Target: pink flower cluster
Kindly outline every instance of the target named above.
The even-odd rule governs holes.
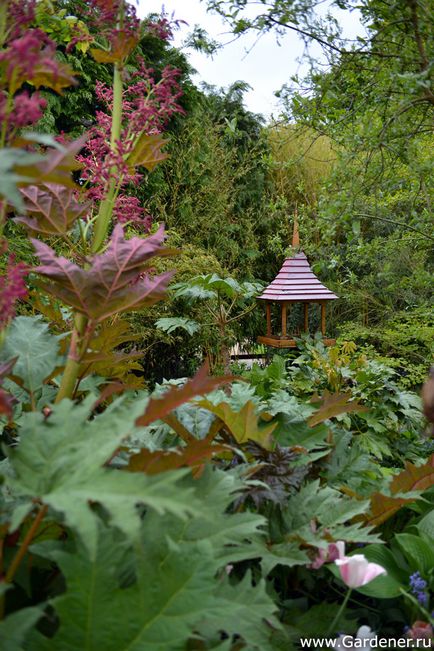
[[[8,129],[13,130],[33,124],[41,118],[46,107],[46,102],[37,91],[31,94],[27,90],[17,93],[24,82],[33,80],[42,72],[44,76],[49,75],[56,79],[61,71],[55,56],[56,45],[41,29],[27,28],[34,18],[35,2],[11,2],[8,8],[8,21],[15,20],[7,33],[6,47],[0,53],[0,64],[2,64],[4,89],[0,94],[0,121],[5,122]],[[7,98],[7,93],[14,98],[9,104]]]
[[[15,39],[34,21],[35,17],[36,0],[9,0],[8,9],[8,21],[7,28],[10,39]]]
[[[41,29],[28,29],[25,33],[10,41],[9,41],[7,49],[0,53],[0,61],[6,62],[6,76],[9,82],[18,77],[31,79],[33,77],[36,67],[42,65],[55,74],[58,70],[58,66],[55,56],[56,45]]]
[[[113,102],[113,90],[100,81],[96,85],[96,95],[101,105],[107,108],[96,112],[96,124],[90,131],[90,136],[86,144],[86,150],[77,159],[83,166],[81,179],[87,189],[88,199],[99,201],[105,196],[108,183],[113,174],[118,181],[121,177],[121,193],[130,184],[138,185],[143,175],[128,166],[128,157],[141,134],[157,134],[161,132],[172,115],[184,112],[178,101],[182,93],[177,80],[180,74],[177,69],[166,67],[162,72],[160,81],[156,81],[154,70],[147,68],[143,60],[139,60],[139,66],[136,72],[131,75],[123,94],[123,105],[122,110],[123,120],[121,138],[116,144],[116,150],[112,151],[110,146],[111,113]],[[143,210],[138,201],[121,195],[116,204],[115,213],[121,222],[129,221],[141,224],[148,229],[150,224],[150,217],[143,214]]]
[[[138,40],[140,33],[140,21],[137,17],[135,7],[128,2],[124,2],[124,0],[88,0],[87,6],[87,10],[85,18],[87,23],[98,30],[99,35],[107,39],[113,48],[124,40],[127,40],[132,38]],[[122,28],[118,27],[118,20],[121,4],[123,4]]]
[[[4,94],[0,95],[0,122],[6,121],[8,128],[13,129],[24,127],[36,123],[42,116],[47,104],[45,99],[41,97],[39,93],[35,91],[31,96],[28,91],[24,91],[16,95],[13,101],[13,107],[9,114],[6,113],[7,100]]]
[[[171,22],[165,17],[161,17],[161,18],[155,21],[149,21],[147,24],[147,28],[148,32],[152,34],[158,38],[165,41],[171,40],[173,37],[173,31]]]
[[[137,225],[146,232],[149,232],[152,224],[152,217],[148,214],[146,214],[137,197],[124,195],[120,195],[116,201],[113,214],[116,220],[121,224],[132,223]]]
[[[25,277],[28,272],[27,266],[23,262],[15,263],[14,256],[10,255],[5,275],[0,277],[0,329],[4,329],[11,319],[15,314],[15,307],[16,301],[23,298],[27,295],[27,291],[25,283]]]

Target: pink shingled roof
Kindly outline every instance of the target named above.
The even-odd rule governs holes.
[[[276,277],[258,298],[261,299],[277,301],[310,301],[333,300],[338,298],[335,294],[325,287],[314,274],[307,260],[306,256],[303,252],[299,252],[294,257],[286,259]]]

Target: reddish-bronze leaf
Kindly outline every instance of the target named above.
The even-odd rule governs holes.
[[[139,138],[133,149],[127,158],[127,162],[130,168],[134,168],[136,166],[144,166],[148,171],[152,171],[158,163],[168,158],[168,154],[163,152],[162,151],[162,147],[169,142],[161,134],[148,134],[144,133]]]
[[[229,450],[228,446],[213,443],[212,437],[207,437],[201,440],[194,439],[184,447],[169,451],[161,450],[152,452],[144,448],[138,453],[131,456],[126,469],[132,472],[143,472],[147,474],[155,474],[187,466],[187,467],[196,468],[211,460],[214,455]]]
[[[49,235],[62,235],[67,233],[72,227],[77,218],[84,214],[89,208],[89,204],[81,204],[75,200],[73,190],[54,183],[45,183],[40,186],[30,185],[20,191],[25,200],[24,204],[27,215],[15,217],[15,221],[22,223],[33,231]]]
[[[409,462],[405,462],[405,469],[400,473],[394,477],[390,485],[390,490],[393,494],[411,491],[423,491],[434,485],[434,453],[430,458],[427,463],[421,466],[417,466]]]
[[[231,382],[234,378],[230,376],[220,377],[210,377],[208,374],[208,365],[204,364],[194,377],[189,380],[181,387],[173,386],[159,398],[151,398],[147,406],[144,414],[136,420],[136,425],[141,426],[146,426],[157,420],[162,419],[174,409],[195,397],[209,393],[218,387],[226,383]]]
[[[31,240],[42,263],[35,271],[47,278],[49,282],[40,284],[42,288],[97,323],[115,314],[151,305],[163,298],[173,272],[167,272],[156,276],[144,275],[149,261],[153,256],[167,255],[167,251],[162,246],[164,239],[164,228],[160,227],[157,233],[145,239],[134,237],[126,241],[122,226],[116,225],[109,244],[105,252],[92,258],[88,268],[84,269],[64,257],[57,257],[55,251],[43,242]]]
[[[332,394],[326,390],[321,399],[314,402],[323,401],[319,409],[311,415],[307,422],[311,428],[312,427],[326,420],[341,414],[351,412],[365,412],[369,410],[352,399],[352,395],[347,393],[339,394],[340,393]]]
[[[434,485],[434,453],[430,458],[427,463],[421,466],[416,466],[410,462],[406,462],[404,470],[393,478],[390,485],[390,491],[391,495],[387,496],[377,492],[371,496],[371,508],[369,513],[366,518],[368,524],[377,526],[382,523],[390,517],[404,505],[412,502],[416,500],[418,496],[405,497],[405,493],[422,492]]]

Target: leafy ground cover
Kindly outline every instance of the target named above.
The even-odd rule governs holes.
[[[4,270],[0,284],[0,409],[2,452],[0,463],[0,642],[3,650],[139,651],[213,649],[223,651],[296,649],[302,638],[373,633],[392,638],[431,639],[433,635],[434,448],[419,396],[402,379],[402,362],[387,364],[395,323],[383,335],[379,353],[362,334],[325,349],[320,337],[299,339],[296,353],[275,356],[268,365],[232,375],[227,347],[252,316],[257,283],[228,277],[220,267],[199,275],[184,267],[184,277],[170,286],[179,251],[168,245],[164,227],[155,228],[132,188],[147,183],[166,156],[166,130],[183,112],[178,70],[169,65],[151,71],[144,58],[132,56],[147,43],[166,42],[172,27],[166,17],[141,23],[128,3],[97,1],[76,5],[78,16],[65,12],[71,5],[11,1],[0,8],[1,139],[0,220]],[[89,132],[75,139],[46,134],[37,125],[54,114],[43,94],[62,98],[78,80],[67,56],[90,55],[105,71],[95,90],[100,106]],[[194,375],[155,383],[140,363],[144,354],[134,347],[141,338],[135,326],[140,318],[157,319],[150,307],[168,298],[169,309],[158,314],[157,328],[168,336],[181,328],[192,340]],[[416,346],[404,327],[401,334],[418,364]],[[413,336],[429,347],[429,326]],[[426,416],[432,409],[429,381],[424,392]],[[214,366],[215,374],[201,358],[204,349]]]

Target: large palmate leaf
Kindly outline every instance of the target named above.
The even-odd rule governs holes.
[[[200,329],[200,324],[193,320],[180,317],[176,317],[170,318],[160,318],[155,322],[155,326],[160,329],[169,334],[179,328],[183,329],[190,335],[192,335]]]
[[[88,268],[82,268],[64,257],[57,257],[55,251],[45,244],[37,240],[32,241],[42,264],[35,269],[39,274],[48,278],[50,282],[41,284],[44,289],[89,318],[95,322],[99,322],[117,313],[152,305],[163,297],[173,272],[168,272],[152,277],[144,273],[151,258],[168,254],[167,249],[162,248],[164,237],[164,230],[161,226],[157,233],[145,239],[136,237],[126,240],[122,226],[116,225],[105,253],[94,256]]]
[[[96,549],[90,553],[87,547],[79,542],[76,553],[71,553],[58,544],[34,545],[33,551],[56,562],[64,575],[67,591],[51,602],[61,623],[52,640],[35,633],[30,642],[32,651],[101,651],[178,651],[187,647],[187,640],[198,632],[218,634],[222,629],[230,635],[239,635],[253,644],[252,649],[268,649],[267,641],[271,631],[270,625],[277,625],[274,619],[275,606],[262,585],[253,587],[248,576],[240,584],[228,585],[219,572],[233,553],[249,558],[249,539],[256,535],[264,519],[256,514],[226,512],[235,492],[242,484],[235,474],[208,469],[199,481],[185,478],[184,482],[194,486],[195,496],[204,505],[199,516],[190,518],[181,523],[178,518],[170,514],[158,516],[152,511],[146,512],[140,537],[133,545],[114,530],[100,526]]]
[[[198,628],[199,632],[203,632],[205,638],[207,631],[224,631],[229,635],[239,635],[252,651],[276,651],[271,639],[272,630],[281,627],[274,616],[275,607],[267,593],[265,583],[263,579],[253,588],[250,573],[246,573],[245,577],[235,588],[229,585],[228,580],[221,582],[215,596],[215,601],[204,621]]]
[[[19,316],[14,319],[9,327],[5,341],[0,351],[0,360],[6,360],[15,355],[19,354],[13,370],[13,375],[18,377],[22,382],[24,388],[33,393],[40,388],[44,380],[52,374],[55,368],[63,363],[63,358],[59,356],[59,337],[50,333],[48,326],[40,317]]]
[[[258,283],[253,283],[247,282],[241,283],[231,277],[223,278],[214,273],[198,276],[193,278],[187,282],[178,284],[173,287],[176,297],[184,297],[192,300],[217,297],[218,294],[229,299],[240,298],[250,298],[257,295],[263,286]]]
[[[227,402],[220,403],[216,405],[208,400],[201,400],[197,404],[206,409],[215,415],[239,444],[244,443],[250,440],[255,441],[265,448],[270,448],[271,444],[271,436],[278,423],[260,424],[256,412],[256,408],[254,402],[248,401],[239,411],[235,411]]]
[[[126,352],[122,345],[127,342],[133,342],[139,339],[139,335],[133,332],[131,325],[127,320],[120,317],[105,320],[100,324],[87,349],[82,358],[79,376],[84,377],[93,374],[105,378],[110,378],[122,382],[130,388],[144,388],[144,374],[137,375],[133,371],[142,371],[143,367],[138,361],[144,354],[140,351]]]
[[[178,542],[182,540],[194,542],[205,540],[212,544],[213,552],[213,559],[209,561],[216,571],[230,562],[255,558],[267,553],[265,542],[265,535],[262,529],[266,523],[265,519],[260,515],[248,512],[240,513],[228,513],[228,508],[240,491],[248,487],[248,482],[241,480],[235,471],[217,471],[208,465],[199,479],[193,482],[196,498],[202,501],[205,506],[199,515],[186,521],[181,520],[168,513],[163,516],[159,516],[155,513],[150,513],[146,520],[145,534],[154,529],[170,530],[170,536],[173,541]],[[186,478],[184,482],[191,483],[192,479]]]
[[[91,503],[99,503],[104,506],[114,524],[131,536],[137,535],[141,523],[136,505],[145,504],[161,513],[168,510],[182,518],[188,513],[197,513],[197,506],[190,487],[180,488],[179,481],[188,471],[181,470],[150,477],[137,473],[125,473],[103,466],[113,456],[123,439],[132,431],[134,420],[143,409],[143,402],[125,396],[116,400],[101,414],[89,421],[89,414],[95,398],[90,396],[78,406],[67,400],[52,408],[52,413],[47,419],[41,414],[34,412],[24,415],[20,432],[21,439],[19,447],[9,450],[10,460],[15,476],[6,479],[14,495],[32,500],[36,497],[62,514],[66,523],[78,531],[90,550],[96,547],[98,519],[95,510],[91,508]],[[10,527],[14,528],[20,523],[14,520]]]
[[[20,190],[24,200],[24,208],[27,215],[15,217],[15,221],[22,223],[33,231],[49,235],[64,235],[70,230],[77,218],[84,214],[89,208],[88,204],[81,204],[75,200],[73,190],[54,183],[47,183],[40,186],[31,185]]]
[[[365,500],[356,500],[343,495],[337,490],[327,487],[320,487],[319,480],[306,484],[297,494],[292,496],[283,512],[283,516],[288,540],[304,541],[305,544],[320,546],[331,539],[352,542],[376,542],[380,539],[371,532],[372,527],[365,527],[359,522],[354,522],[354,518],[363,514],[366,510],[369,502]]]
[[[44,554],[58,564],[66,580],[67,593],[51,601],[60,620],[59,630],[51,640],[38,635],[31,642],[32,651],[128,651],[170,651],[184,648],[197,623],[203,618],[213,603],[213,566],[208,562],[211,557],[211,546],[205,542],[180,546],[172,544],[161,534],[161,530],[155,529],[145,543],[137,544],[134,551],[113,535],[113,530],[102,531],[94,554],[89,556],[87,549],[81,544],[73,555],[56,548]],[[136,580],[122,587],[122,573],[136,573]],[[121,563],[127,552],[130,560]],[[43,554],[43,545],[35,550]]]

